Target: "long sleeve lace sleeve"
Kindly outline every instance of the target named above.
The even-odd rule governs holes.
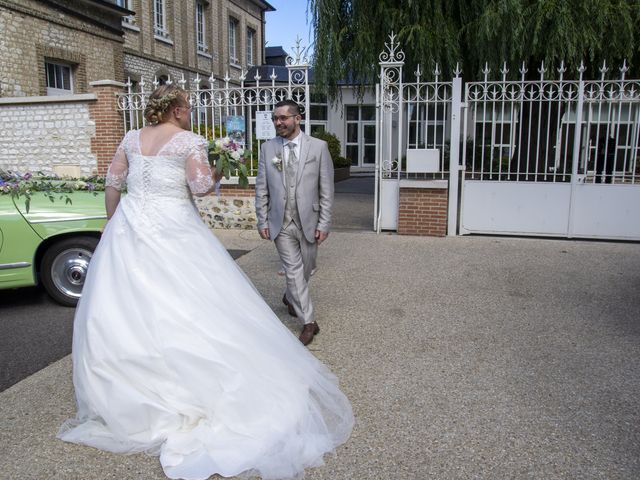
[[[207,142],[203,137],[198,137],[195,142],[194,146],[191,148],[186,160],[186,176],[188,185],[191,191],[195,195],[203,195],[209,193],[214,188],[214,184],[212,176],[212,172],[208,162],[207,147]]]
[[[105,181],[105,186],[114,188],[120,192],[125,187],[128,170],[128,162],[126,154],[126,148],[131,132],[129,132],[124,138],[117,149],[116,152],[108,169]]]

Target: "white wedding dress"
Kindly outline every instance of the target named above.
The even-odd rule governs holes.
[[[305,468],[323,464],[323,456],[347,440],[354,423],[350,403],[338,388],[337,379],[280,321],[222,245],[200,219],[189,192],[204,193],[212,186],[204,139],[188,131],[178,133],[154,156],[141,155],[138,130],[127,133],[109,169],[108,184],[119,189],[126,182],[127,189],[92,258],[83,293],[75,315],[72,359],[77,408],[77,417],[64,423],[58,436],[63,440],[118,453],[146,452],[158,456],[167,477],[177,479],[206,479],[215,473],[225,476],[258,475],[265,479],[302,478]]]

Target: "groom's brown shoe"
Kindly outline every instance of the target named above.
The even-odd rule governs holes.
[[[283,303],[287,306],[289,315],[295,317],[297,317],[297,315],[293,306],[287,299],[285,294],[282,299]]]
[[[315,335],[319,333],[319,325],[315,322],[305,324],[303,329],[298,339],[306,346],[311,343]]]

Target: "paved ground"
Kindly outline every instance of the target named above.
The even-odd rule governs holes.
[[[343,388],[353,404],[357,422],[351,439],[321,468],[308,471],[310,480],[521,478],[548,479],[638,479],[640,470],[640,244],[482,237],[424,238],[343,231],[334,233],[321,248],[312,292],[322,330],[310,349],[339,376]],[[68,356],[0,394],[0,477],[4,479],[163,479],[157,459],[141,455],[122,457],[60,442],[53,437],[60,423],[74,413],[70,363]],[[218,235],[229,249],[252,250],[237,260],[283,321],[296,331],[280,301],[282,279],[276,275],[279,262],[272,244],[258,239],[255,232],[222,231]]]
[[[374,176],[367,177],[353,177],[335,184],[335,197],[332,229],[335,231],[373,231],[374,203]]]

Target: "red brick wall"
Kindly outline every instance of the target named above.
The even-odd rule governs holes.
[[[400,188],[399,203],[398,226],[398,234],[405,235],[436,236],[446,236],[447,232],[448,189],[444,188]]]
[[[220,192],[222,196],[245,197],[255,197],[255,190],[254,185],[250,185],[246,188],[242,188],[237,185],[229,184],[222,184],[221,187]]]
[[[106,175],[107,169],[119,144],[124,136],[124,126],[122,112],[117,111],[116,104],[116,93],[122,92],[122,87],[112,84],[110,85],[91,85],[91,91],[97,95],[97,102],[90,105],[90,114],[91,118],[95,123],[95,136],[91,142],[91,151],[96,155],[97,161],[97,175]]]

